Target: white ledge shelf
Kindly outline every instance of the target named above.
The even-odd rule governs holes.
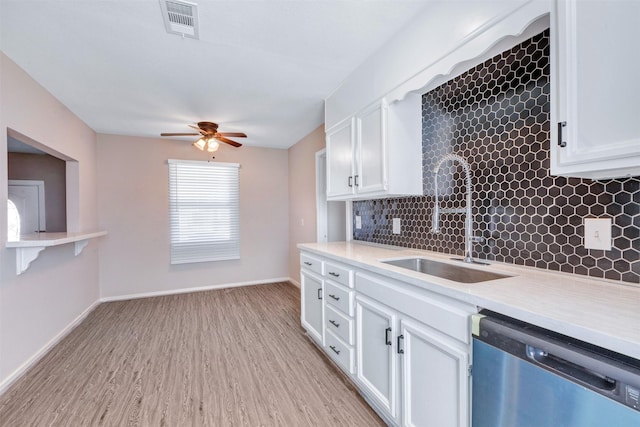
[[[16,271],[18,275],[22,274],[39,255],[42,250],[49,247],[62,245],[70,243],[75,243],[75,247],[74,252],[77,257],[87,245],[90,239],[106,235],[107,231],[95,231],[97,232],[75,233],[60,232],[50,233],[44,232],[40,233],[36,233],[20,236],[20,239],[7,242],[6,248],[16,248]]]

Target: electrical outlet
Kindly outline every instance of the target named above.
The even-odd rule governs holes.
[[[393,234],[401,234],[401,219],[399,218],[393,218],[392,223],[392,230]]]
[[[357,229],[361,229],[362,227],[362,221],[361,216],[357,215],[355,217],[355,228]]]
[[[612,226],[612,222],[611,218],[584,218],[584,247],[588,249],[596,249],[609,251],[612,247],[612,238],[611,234]]]

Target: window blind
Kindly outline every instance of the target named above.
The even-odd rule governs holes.
[[[170,236],[170,252],[171,264],[178,264],[236,259],[240,259],[239,236],[239,164],[195,161],[169,160]]]

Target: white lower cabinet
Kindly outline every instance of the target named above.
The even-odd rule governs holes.
[[[357,381],[366,391],[369,398],[392,420],[397,422],[398,418],[397,359],[395,352],[394,333],[396,329],[396,315],[393,310],[368,298],[358,295],[356,299],[356,342],[357,364],[356,372]]]
[[[323,333],[324,329],[323,310],[323,281],[321,277],[302,269],[301,274],[301,322],[303,326],[307,331],[321,346],[324,344]]]
[[[476,307],[432,291],[341,263],[308,254],[302,254],[306,262],[301,271],[302,324],[310,336],[321,345],[326,353],[356,384],[363,396],[389,425],[420,427],[470,427],[470,360],[471,344],[470,315],[478,311]]]
[[[470,382],[469,376],[470,348],[465,326],[453,329],[453,336],[415,319],[403,312],[404,308],[414,310],[423,307],[425,314],[422,320],[434,315],[441,317],[447,312],[453,316],[468,319],[468,314],[474,311],[471,307],[457,308],[454,301],[444,301],[439,296],[430,302],[424,292],[414,295],[400,288],[401,284],[380,277],[357,273],[356,278],[356,289],[370,290],[373,297],[387,294],[397,285],[398,298],[380,298],[385,304],[357,291],[356,298],[356,380],[363,393],[389,424],[407,426],[469,427],[469,404]]]
[[[403,318],[400,322],[401,351],[403,351],[401,364],[402,368],[402,426],[467,426],[469,417],[468,407],[469,401],[469,380],[468,375],[469,355],[436,334],[426,326],[412,320]]]

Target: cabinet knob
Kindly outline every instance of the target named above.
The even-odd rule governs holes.
[[[312,266],[312,263],[307,261],[305,261],[304,264],[308,266]]]
[[[351,176],[349,176],[348,179],[348,185],[349,187],[353,187],[352,182],[353,177]]]
[[[332,272],[327,273],[332,276],[338,278],[336,277],[340,277],[340,274],[338,273]]]
[[[397,341],[397,353],[400,354],[404,354],[404,349],[401,348],[401,340],[404,340],[404,336],[402,334],[398,336]]]
[[[340,324],[333,320],[329,320],[329,324],[330,323],[336,327],[337,328],[339,328]]]
[[[340,300],[340,297],[337,297],[337,296],[333,294],[329,294],[330,297],[335,300],[338,301]]]
[[[320,300],[322,300],[322,288],[320,288],[319,287],[318,292],[317,298]]]
[[[340,354],[340,350],[337,350],[335,346],[330,346],[330,349],[334,351],[335,353],[339,355]]]

